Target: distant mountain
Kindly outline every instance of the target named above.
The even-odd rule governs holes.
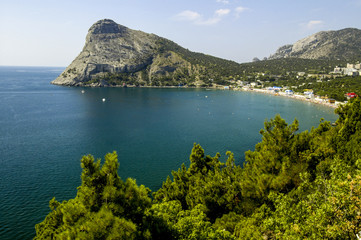
[[[322,31],[300,40],[293,44],[283,46],[278,49],[275,54],[271,55],[268,59],[291,58],[315,59],[350,60],[361,59],[361,30],[353,28],[347,28],[342,30],[334,31]]]
[[[51,82],[58,85],[83,86],[122,86],[126,85],[157,86],[173,86],[181,84],[191,86],[219,84],[225,83],[225,76],[234,75],[240,71],[239,64],[235,62],[222,59],[199,53],[192,52],[178,45],[171,41],[156,35],[130,29],[124,26],[120,25],[109,19],[105,19],[97,22],[90,28],[86,37],[85,46],[81,52],[57,79]]]

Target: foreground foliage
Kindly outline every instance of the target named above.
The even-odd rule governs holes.
[[[356,239],[361,227],[361,101],[357,99],[335,111],[340,115],[336,127],[322,120],[317,128],[299,133],[297,119],[289,126],[279,115],[265,123],[265,127],[260,132],[263,140],[255,146],[255,150],[246,152],[246,161],[242,167],[235,164],[233,153],[227,152],[228,157],[225,163],[220,162],[220,155],[206,156],[201,146],[195,144],[190,155],[190,164],[188,168],[183,164],[178,171],[172,171],[172,177],[168,177],[161,188],[151,196],[148,188],[136,184],[135,180],[129,179],[123,182],[117,174],[118,164],[116,153],[107,154],[103,164],[89,155],[82,158],[82,183],[75,198],[61,203],[52,198],[49,204],[51,211],[44,221],[36,225],[36,239],[60,238],[65,239],[260,239]]]

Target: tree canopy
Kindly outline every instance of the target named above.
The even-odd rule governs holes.
[[[335,110],[339,117],[335,127],[321,119],[319,126],[303,132],[298,132],[298,120],[289,125],[278,115],[266,122],[261,132],[262,141],[256,145],[254,150],[245,152],[245,163],[241,166],[237,165],[231,152],[226,152],[227,158],[225,162],[220,162],[220,154],[208,156],[199,144],[194,144],[190,157],[189,168],[184,164],[176,171],[172,171],[159,190],[153,193],[143,185],[138,186],[133,179],[122,180],[117,173],[119,165],[116,152],[107,154],[103,163],[100,159],[96,160],[90,155],[81,158],[82,173],[81,178],[82,182],[75,198],[60,203],[53,198],[49,203],[51,211],[43,222],[36,225],[36,239],[206,239],[356,239],[361,230],[361,102],[358,98]]]

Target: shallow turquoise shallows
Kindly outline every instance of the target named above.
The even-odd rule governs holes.
[[[324,118],[329,121],[335,121],[337,117],[330,108],[286,98],[254,93],[224,90],[190,89],[102,88],[83,88],[54,86],[49,83],[62,72],[63,68],[17,67],[0,67],[0,239],[32,239],[35,234],[34,226],[43,220],[49,211],[48,201],[55,196],[58,201],[74,198],[76,194],[76,187],[80,185],[80,160],[83,155],[90,154],[102,159],[107,152],[117,151],[120,164],[119,174],[122,179],[135,178],[138,184],[143,184],[153,191],[157,190],[172,170],[178,169],[182,163],[189,165],[189,156],[194,142],[201,144],[207,154],[212,155],[218,152],[224,157],[227,150],[234,152],[238,164],[243,164],[245,151],[254,149],[255,144],[261,140],[259,132],[265,120],[272,118],[278,113],[290,123],[296,118],[300,121],[300,129],[305,130],[318,125],[320,118]]]

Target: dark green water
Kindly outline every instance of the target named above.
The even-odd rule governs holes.
[[[82,88],[71,88],[50,85],[50,81],[56,78],[64,68],[16,67],[0,67],[0,239],[31,239],[35,234],[34,226],[43,220],[49,211],[48,202],[54,196],[60,201],[75,197],[76,187],[80,185],[80,158],[87,153],[102,159],[107,152],[117,151],[120,164],[119,175],[124,179],[130,177],[135,178],[138,184],[144,184],[155,192],[173,169],[178,169],[182,163],[189,164],[189,155],[194,142],[200,143],[208,155],[213,155],[219,151],[223,157],[228,150],[234,152],[238,163],[242,164],[245,150],[254,149],[254,145],[262,139],[259,133],[265,119],[270,119],[278,113],[290,123],[296,118],[300,121],[301,131],[317,125],[321,117],[333,122],[337,117],[330,108],[285,98],[245,92],[197,89],[182,89],[106,88],[84,89],[85,93],[81,93]]]

